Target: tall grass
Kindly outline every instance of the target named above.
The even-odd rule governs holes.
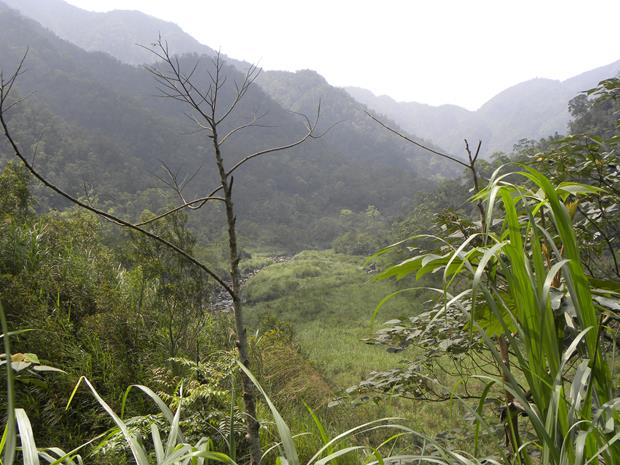
[[[482,337],[498,368],[498,376],[478,376],[488,386],[496,385],[506,392],[506,429],[512,448],[512,460],[528,464],[535,462],[554,465],[600,463],[611,464],[620,463],[620,452],[616,444],[620,434],[617,424],[619,399],[615,398],[614,381],[602,349],[601,336],[605,330],[601,321],[602,309],[596,306],[591,285],[582,265],[578,243],[572,226],[571,203],[580,195],[596,195],[598,189],[575,183],[562,183],[555,186],[539,172],[524,166],[521,171],[501,175],[501,168],[494,173],[488,186],[473,197],[473,201],[486,203],[484,224],[479,234],[467,238],[444,255],[424,254],[393,266],[384,275],[405,276],[414,273],[443,272],[446,295],[456,276],[469,280],[470,288],[446,299],[447,305],[456,306],[468,314],[473,337]],[[534,439],[526,440],[521,437],[517,415],[525,415],[527,427],[533,431]],[[492,337],[485,324],[491,319],[501,328],[498,337]],[[559,296],[565,307],[558,309],[551,301]],[[540,454],[540,459],[532,459],[534,450]],[[517,178],[524,182],[508,182]]]
[[[595,192],[590,186],[564,183],[554,187],[541,173],[526,167],[520,174],[534,185],[528,189],[502,182],[502,176],[496,176],[485,193],[489,205],[486,221],[489,228],[493,218],[493,199],[499,196],[505,213],[502,234],[489,236],[496,244],[503,244],[495,253],[498,268],[505,278],[512,305],[508,304],[499,288],[491,282],[483,284],[481,278],[490,266],[490,260],[479,264],[474,278],[473,289],[480,289],[487,303],[501,319],[500,308],[506,308],[517,329],[516,334],[509,334],[517,363],[527,382],[529,393],[524,391],[510,371],[504,368],[502,385],[519,401],[536,433],[545,463],[576,463],[601,458],[606,464],[617,463],[620,458],[617,449],[609,446],[617,439],[593,420],[594,416],[613,399],[614,391],[611,373],[601,351],[600,338],[603,329],[592,296],[591,288],[583,268],[571,217],[564,202],[570,195],[589,194]],[[565,328],[562,321],[556,322],[551,303],[551,291],[556,286],[562,288],[566,299],[570,299],[576,318],[574,328]],[[564,351],[562,333],[570,329],[577,333]],[[541,220],[547,215],[553,223],[546,228]],[[575,358],[577,364],[574,370],[568,369]],[[527,454],[519,454],[525,461],[529,462]]]
[[[384,273],[405,276],[412,273],[443,272],[447,306],[455,306],[468,314],[472,337],[480,337],[497,364],[497,376],[475,375],[487,386],[475,415],[480,425],[485,396],[493,385],[506,392],[506,426],[513,449],[500,460],[506,463],[565,465],[620,464],[618,410],[620,404],[602,341],[606,329],[601,317],[604,310],[596,302],[599,294],[615,300],[619,297],[617,291],[595,289],[584,271],[577,241],[572,227],[571,204],[575,197],[596,194],[596,189],[575,183],[555,185],[535,170],[524,168],[507,176],[498,170],[489,183],[473,200],[486,202],[484,225],[479,233],[442,255],[428,254],[396,265]],[[414,463],[461,464],[494,463],[494,459],[482,459],[442,446],[405,426],[398,419],[388,418],[365,422],[331,438],[314,412],[309,409],[308,428],[322,443],[305,463],[309,465],[326,465],[353,456],[359,463]],[[71,402],[79,386],[85,385],[113,423],[136,465],[238,463],[228,454],[214,450],[214,442],[205,437],[193,445],[187,442],[180,428],[183,401],[174,412],[152,391],[144,386],[134,386],[153,401],[167,426],[162,430],[154,423],[145,439],[110,407],[87,379],[82,378],[69,398]],[[26,412],[15,407],[9,329],[0,306],[8,396],[7,421],[0,445],[4,465],[13,465],[19,458],[24,465],[84,463],[80,448],[66,453],[59,448],[37,448]],[[265,452],[264,463],[273,459],[279,464],[301,465],[297,439],[274,404],[250,372],[241,367],[263,395],[277,431],[278,441]],[[414,438],[419,447],[415,455],[394,455],[392,445],[404,437]],[[387,438],[377,446],[352,442],[351,437],[385,430]],[[457,276],[468,280],[469,288],[452,297],[448,291]],[[499,335],[485,327],[490,315],[501,329]],[[558,308],[553,301],[559,297],[565,306]],[[514,183],[516,177],[522,177],[526,182]]]
[[[7,421],[0,444],[0,453],[4,453],[1,465],[12,465],[19,462],[25,465],[38,465],[43,461],[53,465],[83,465],[89,457],[83,457],[78,453],[87,446],[93,444],[96,450],[101,448],[112,435],[120,435],[127,450],[136,465],[204,465],[215,462],[236,465],[237,461],[228,454],[214,450],[214,442],[205,436],[194,444],[187,443],[180,427],[182,408],[182,397],[174,413],[159,396],[146,386],[138,385],[130,386],[123,397],[122,408],[123,412],[131,389],[137,389],[153,401],[166,423],[165,434],[154,421],[150,426],[150,437],[145,438],[109,406],[88,379],[81,377],[69,397],[67,408],[69,408],[80,386],[85,385],[115,426],[109,433],[101,435],[76,449],[66,452],[59,448],[41,448],[36,445],[29,419],[25,411],[14,406],[15,389],[11,364],[10,336],[3,310],[0,305],[0,320],[5,351],[3,355],[7,376],[8,403],[7,408]],[[305,464],[312,465],[338,464],[341,457],[358,453],[361,460],[367,461],[368,456],[383,461],[380,451],[402,434],[410,433],[409,429],[388,419],[382,419],[362,424],[330,439],[320,421],[309,407],[309,424],[314,423],[323,444]],[[280,440],[267,449],[263,457],[265,462],[270,459],[272,451],[278,450],[275,462],[279,464],[300,465],[295,436],[291,432],[288,426],[271,400],[256,379],[242,364],[238,365],[254,383],[264,399],[271,413]],[[398,431],[377,447],[362,445],[349,445],[347,439],[355,435],[364,434],[378,430]]]

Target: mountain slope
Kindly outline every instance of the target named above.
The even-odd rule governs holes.
[[[83,179],[91,184],[100,202],[135,214],[145,208],[156,210],[162,207],[158,192],[151,188],[161,185],[154,176],[162,161],[187,173],[204,166],[200,174],[190,186],[188,196],[213,186],[215,174],[206,168],[210,156],[208,141],[183,114],[184,108],[170,99],[157,99],[152,77],[144,69],[124,64],[104,53],[87,52],[57,37],[51,32],[0,3],[0,68],[11,71],[26,48],[30,47],[25,73],[19,80],[19,92],[27,97],[28,120],[21,111],[15,113],[12,123],[26,149],[30,149],[40,139],[38,165],[73,193],[83,194]],[[334,238],[323,235],[320,244],[313,237],[322,219],[337,216],[342,209],[364,212],[370,203],[386,213],[396,213],[416,192],[430,187],[432,174],[427,168],[424,158],[417,150],[393,137],[352,111],[358,106],[349,95],[318,80],[311,83],[336,94],[343,104],[324,103],[321,118],[321,130],[327,129],[333,122],[344,118],[347,122],[336,125],[324,137],[292,150],[258,160],[240,171],[235,182],[243,233],[293,247],[302,244],[326,245]],[[258,86],[253,86],[229,122],[230,128],[243,124],[255,113],[267,113],[260,128],[252,128],[226,144],[229,164],[248,153],[296,139],[303,131],[302,119],[274,100]],[[197,79],[205,78],[212,64],[208,57],[187,54],[180,62],[188,68],[199,60]],[[233,66],[224,66],[229,85],[222,92],[222,103],[232,98],[233,82],[243,79],[241,73]],[[203,234],[218,234],[220,225],[205,213],[199,225]],[[302,109],[311,115],[316,111],[315,101],[309,101]],[[6,149],[0,158],[5,160],[10,155]]]
[[[398,102],[386,96],[377,97],[365,89],[346,88],[347,92],[359,102],[392,120],[406,131],[428,141],[431,141],[458,156],[463,155],[464,139],[483,141],[483,153],[488,155],[496,151],[511,151],[515,143],[524,138],[535,139],[565,132],[570,118],[567,107],[568,101],[581,91],[594,86],[601,80],[620,73],[620,61],[589,71],[562,82],[546,79],[535,79],[518,84],[498,94],[474,112],[452,105],[433,106],[412,102]],[[137,12],[119,11],[96,13],[85,11],[67,4],[61,0],[5,0],[8,4],[52,30],[58,35],[87,50],[105,51],[126,63],[137,64],[153,62],[153,56],[134,44],[149,44],[160,33],[167,39],[173,52],[213,54],[213,50],[199,43],[175,25]],[[264,89],[277,100],[280,96],[272,91],[276,85],[266,84],[271,77],[264,77],[261,81]],[[243,71],[248,63],[227,59]],[[295,87],[301,87],[293,81],[289,83]]]
[[[60,37],[77,45],[84,50],[105,52],[126,63],[136,65],[156,62],[156,57],[139,45],[150,45],[160,34],[169,41],[171,53],[193,53],[211,55],[215,53],[212,49],[200,43],[175,24],[152,17],[138,11],[112,11],[104,13],[86,11],[71,5],[61,0],[4,0],[5,4],[40,23]]]
[[[114,11],[107,13],[93,13],[72,6],[61,0],[3,0],[25,15],[34,19],[57,34],[84,49],[107,52],[123,62],[131,64],[152,62],[153,54],[146,54],[134,55],[136,42],[151,43],[160,31],[163,38],[169,43],[172,52],[213,54],[212,49],[202,45],[176,26],[138,12]],[[258,82],[265,92],[287,109],[298,111],[302,108],[298,101],[312,101],[312,105],[303,106],[304,112],[312,113],[318,102],[318,98],[308,99],[307,92],[315,96],[323,95],[323,118],[331,123],[342,120],[349,123],[348,129],[352,130],[363,139],[367,137],[385,139],[383,131],[370,122],[364,113],[349,95],[331,86],[322,78],[314,81],[314,86],[307,78],[312,72],[307,70],[296,73],[289,73],[272,71],[263,73]],[[443,175],[454,172],[451,168],[440,161],[430,160],[431,168],[437,170],[436,174]],[[235,60],[227,57],[226,60],[243,71],[249,66],[246,62]],[[410,158],[410,148],[402,148],[405,152],[401,158]],[[116,45],[112,47],[106,37],[115,35],[114,41]],[[122,17],[125,21],[113,22],[109,17]],[[359,144],[370,150],[374,144]],[[92,27],[84,27],[91,21],[98,23]],[[428,166],[429,160],[425,159],[421,166]],[[283,100],[283,95],[287,95],[287,101]],[[169,34],[163,27],[168,27]],[[417,135],[416,131],[408,131]],[[313,74],[319,79],[318,73]]]
[[[537,139],[558,133],[565,133],[570,117],[568,110],[568,102],[580,92],[595,86],[600,80],[620,74],[620,60],[613,63],[584,73],[564,81],[545,79],[534,79],[520,83],[503,91],[484,104],[480,109],[474,112],[454,105],[431,106],[413,102],[398,102],[387,96],[376,96],[367,90],[353,87],[346,88],[347,92],[361,103],[390,118],[406,130],[419,136],[431,140],[454,154],[462,154],[464,146],[463,139],[483,140],[483,153],[490,154],[496,151],[511,151],[514,144],[523,138]]]

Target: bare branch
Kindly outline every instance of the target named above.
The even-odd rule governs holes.
[[[198,174],[202,169],[204,165],[204,163],[203,163],[195,170],[193,174],[184,177],[183,181],[181,183],[181,189],[184,189],[187,185],[193,181],[193,180]]]
[[[29,52],[29,48],[27,48],[19,62],[14,72],[5,80],[3,72],[0,72],[0,105],[5,113],[26,99],[27,97],[18,98],[10,104],[6,104],[10,94],[17,79],[20,76],[24,73],[24,64]]]
[[[321,138],[331,131],[334,128],[340,124],[344,123],[347,120],[339,120],[331,125],[321,133],[317,134],[314,133],[310,135],[310,138],[317,139]],[[305,124],[308,131],[313,126],[308,117],[308,116],[302,113],[291,111],[291,113],[297,115],[301,117],[305,120]],[[320,115],[321,107],[321,100],[319,100],[317,111]],[[318,114],[317,119],[318,121]]]
[[[199,166],[191,175],[186,176],[179,182],[179,171],[173,171],[165,162],[160,160],[161,165],[167,174],[169,179],[165,179],[157,174],[152,175],[161,181],[161,182],[174,191],[183,203],[183,204],[175,208],[171,211],[163,215],[162,217],[179,210],[183,208],[188,208],[194,210],[200,209],[209,200],[224,200],[222,197],[214,197],[213,195],[218,189],[208,196],[200,198],[190,202],[187,201],[183,193],[184,188],[195,178],[202,168],[203,165]],[[155,220],[149,220],[142,225]],[[199,205],[193,205],[198,203]]]
[[[234,165],[231,169],[226,172],[226,177],[228,177],[235,171],[250,160],[266,154],[277,152],[295,147],[303,143],[307,140],[312,137],[317,126],[320,114],[320,106],[319,106],[315,120],[310,125],[309,119],[304,115],[308,124],[307,125],[307,131],[303,137],[289,144],[262,150],[246,156]]]
[[[155,66],[146,66],[146,69],[154,76],[156,81],[164,89],[163,96],[171,98],[186,103],[203,118],[208,125],[212,128],[214,124],[214,118],[203,110],[202,104],[205,103],[209,106],[213,113],[214,108],[213,101],[208,98],[209,89],[206,94],[197,89],[187,76],[183,75],[178,57],[174,57],[170,56],[168,46],[159,38],[157,42],[151,47],[143,47],[159,58],[170,68],[171,75],[161,71]],[[190,75],[195,73],[197,65],[191,72]]]
[[[482,142],[483,141],[479,140],[475,154],[472,155],[472,153],[470,149],[469,144],[467,139],[464,139],[465,147],[470,162],[470,166],[473,166],[477,160],[480,152]]]
[[[214,200],[225,202],[224,198],[215,196],[215,194],[223,188],[220,186],[215,189],[207,196],[196,199],[173,208],[161,214],[137,224],[135,226],[143,226],[161,219],[169,215],[188,207],[192,205],[198,204],[198,206],[194,206],[193,209],[197,209],[201,208],[208,202]]]
[[[274,126],[255,124],[262,118],[268,114],[264,113],[259,116],[254,115],[252,120],[235,128],[230,131],[219,140],[220,145],[224,145],[224,144],[229,137],[242,130],[251,127],[259,127],[263,128],[272,127]]]
[[[37,171],[22,153],[14,139],[12,137],[6,121],[3,104],[9,93],[5,82],[0,83],[0,95],[4,97],[0,102],[0,122],[4,135],[8,141],[14,153],[22,162],[29,172],[46,186],[70,202],[109,220],[145,235],[173,250],[201,269],[209,275],[232,296],[234,293],[228,284],[207,266],[199,261],[189,253],[167,240],[152,232],[145,229],[140,226],[127,221],[109,213],[94,207],[80,200],[58,187],[47,179]]]
[[[242,84],[240,85],[235,81],[236,95],[232,102],[222,116],[217,120],[216,124],[222,123],[235,109],[257,78],[259,77],[261,70],[255,66],[251,65],[245,75]],[[218,54],[218,61],[219,59],[219,52]]]
[[[0,84],[2,88],[2,92],[0,94],[0,103],[3,104],[8,97],[11,92],[14,85],[18,77],[24,73],[24,67],[25,61],[29,52],[29,48],[27,48],[19,62],[17,67],[13,74],[5,81],[3,76],[0,75]]]
[[[448,159],[465,167],[469,169],[469,165],[454,156],[443,153],[426,146],[416,141],[396,130],[387,125],[374,116],[370,112],[366,111],[366,114],[372,119],[384,128],[405,140],[427,151],[444,158]]]

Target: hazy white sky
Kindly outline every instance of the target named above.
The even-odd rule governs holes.
[[[416,101],[432,104],[454,103],[474,110],[504,88],[534,77],[565,79],[579,73],[620,59],[620,0],[390,0],[376,1],[310,0],[67,0],[72,4],[88,10],[134,9],[176,23],[201,42],[236,58],[258,63],[265,69],[297,70],[309,68],[318,71],[333,85],[365,87],[377,94],[386,94],[402,101]]]

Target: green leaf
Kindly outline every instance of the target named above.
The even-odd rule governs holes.
[[[319,433],[321,440],[324,445],[329,445],[329,437],[323,425],[318,417],[308,404],[304,401],[303,403],[310,415]],[[334,449],[330,446],[326,450],[328,454],[334,454]],[[339,462],[335,456],[334,461],[334,465],[338,465]]]
[[[7,389],[7,416],[6,425],[1,442],[4,453],[4,458],[3,463],[6,465],[12,465],[15,457],[17,438],[15,418],[14,378],[14,374],[10,364],[6,363]],[[0,324],[3,334],[8,335],[9,331],[2,303],[0,301]],[[11,360],[11,352],[10,337],[4,337],[4,349],[7,360]]]
[[[84,382],[89,388],[91,392],[99,404],[101,405],[108,415],[120,429],[133,455],[137,465],[149,465],[149,463],[146,452],[135,436],[130,432],[126,424],[121,419],[103,399],[98,393],[87,378],[81,377],[75,387],[68,400],[67,407],[68,408],[72,401],[81,383]]]
[[[605,280],[593,278],[589,278],[590,282],[593,287],[600,289],[612,291],[616,292],[620,292],[620,281],[610,280]]]
[[[599,194],[605,192],[604,190],[587,184],[572,182],[561,182],[557,187],[557,191],[569,194],[574,195],[585,194],[583,195],[592,194]]]
[[[21,448],[24,465],[39,465],[40,463],[32,429],[30,422],[26,413],[23,409],[17,408],[15,411],[15,416],[19,431],[21,442]]]
[[[245,374],[252,382],[263,396],[273,416],[279,436],[283,446],[286,459],[290,465],[299,465],[299,460],[296,447],[295,445],[289,428],[277,409],[251,372],[240,362],[237,362],[240,367]]]

